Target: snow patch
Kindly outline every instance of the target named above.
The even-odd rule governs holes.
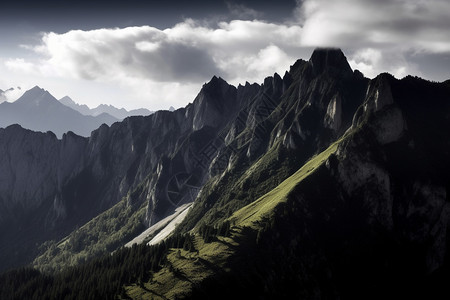
[[[147,229],[139,235],[125,245],[126,247],[130,247],[134,244],[140,244],[148,237],[156,232],[160,231],[149,243],[149,245],[158,243],[168,236],[172,232],[176,225],[180,223],[184,218],[191,207],[193,203],[187,203],[175,209],[174,213],[161,220]],[[156,242],[154,242],[156,238],[161,239]]]

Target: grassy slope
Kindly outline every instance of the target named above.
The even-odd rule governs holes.
[[[336,151],[339,141],[311,159],[302,167],[275,188],[252,203],[235,212],[229,219],[233,225],[231,238],[218,236],[216,241],[205,243],[200,236],[196,235],[195,245],[198,252],[189,252],[182,250],[173,250],[168,256],[168,265],[154,275],[149,282],[126,287],[127,295],[134,299],[146,298],[161,299],[175,299],[188,294],[194,286],[218,272],[227,272],[227,262],[229,258],[236,254],[236,249],[240,241],[245,240],[247,229],[258,230],[258,222],[265,217],[269,217],[275,207],[286,200],[288,196],[299,183],[311,174],[328,159],[330,155]]]
[[[288,195],[296,185],[313,172],[315,169],[326,161],[330,154],[334,153],[337,149],[338,141],[310,160],[294,174],[288,178],[275,188],[257,200],[234,213],[230,220],[232,223],[242,227],[253,227],[257,226],[255,222],[261,220],[264,216],[268,216],[275,206],[284,201]]]

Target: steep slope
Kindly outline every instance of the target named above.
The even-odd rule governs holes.
[[[215,77],[205,85],[193,103],[184,108],[173,112],[162,111],[145,118],[130,118],[109,128],[105,125],[93,132],[83,149],[76,172],[63,183],[59,189],[48,188],[49,192],[40,198],[56,200],[50,205],[48,200],[45,214],[40,215],[41,223],[48,224],[47,219],[58,211],[64,213],[53,226],[60,229],[58,233],[43,226],[49,234],[45,238],[55,239],[120,201],[125,196],[140,186],[140,193],[128,204],[136,208],[146,202],[145,225],[150,226],[173,212],[177,206],[193,201],[203,186],[203,191],[192,210],[192,215],[181,227],[190,228],[201,219],[205,222],[217,222],[217,211],[223,218],[270,190],[301,166],[310,156],[324,148],[329,141],[343,133],[350,122],[353,112],[364,97],[367,81],[358,73],[347,70],[344,79],[327,69],[337,68],[330,63],[321,69],[315,69],[312,62],[298,61],[282,78],[276,74],[267,78],[262,86],[246,84],[237,88],[228,85],[223,79]],[[347,62],[340,50],[319,50],[331,53],[327,57],[338,66]],[[326,126],[329,118],[339,120],[340,125],[331,129]],[[271,172],[246,170],[254,164]],[[343,107],[343,114],[327,107],[335,105]],[[125,234],[113,245],[120,245],[130,234]],[[90,248],[104,248],[99,238],[98,242]],[[248,193],[248,187],[256,184],[257,188]],[[223,189],[224,193],[208,192]],[[135,229],[137,224],[129,225]],[[96,237],[104,234],[97,232]],[[8,178],[14,178],[13,172]]]
[[[328,53],[325,57],[336,57],[337,66],[329,65],[325,68],[318,70],[312,62],[297,61],[283,79],[277,75],[267,78],[257,95],[232,123],[226,137],[227,145],[212,163],[212,175],[218,175],[208,182],[193,208],[193,217],[187,219],[183,226],[185,230],[191,229],[200,219],[207,224],[214,223],[223,218],[269,191],[303,165],[307,159],[326,148],[346,131],[352,122],[353,115],[364,100],[368,82],[359,72],[347,69],[344,78],[332,70],[348,63],[340,50],[328,49],[314,51],[313,58],[318,53]],[[254,187],[249,191],[250,186]]]
[[[200,221],[206,223],[216,223],[270,190],[301,166],[311,155],[323,149],[324,145],[344,132],[351,122],[352,115],[358,106],[354,104],[363,102],[368,81],[357,72],[348,71],[347,77],[343,79],[326,69],[315,71],[310,62],[298,61],[282,78],[276,74],[267,78],[262,86],[246,84],[237,88],[230,86],[222,79],[214,77],[211,82],[205,85],[193,103],[173,113],[161,112],[143,120],[154,120],[166,128],[174,118],[180,124],[170,130],[153,128],[149,134],[143,133],[139,140],[147,140],[146,153],[139,153],[132,171],[124,169],[104,171],[108,174],[117,172],[109,190],[119,186],[123,191],[131,191],[139,184],[145,187],[133,201],[138,208],[143,201],[147,202],[146,225],[150,226],[173,212],[177,206],[193,201],[202,187],[202,192],[193,207],[190,215],[180,227],[189,230]],[[52,259],[48,251],[35,262],[39,266],[55,265],[54,261],[69,262],[64,256],[69,255],[79,256],[78,251],[59,243],[60,252]],[[85,253],[102,246],[102,232],[88,233],[84,227],[74,233],[74,240],[83,235],[88,246]],[[342,95],[338,103],[345,108],[345,112],[338,115],[328,109],[329,102],[336,101],[337,95]],[[330,116],[342,119],[343,126],[332,130],[324,125]],[[340,50],[320,50],[332,52],[328,57],[336,56],[339,63],[347,63]],[[103,227],[96,218],[89,226],[96,228]],[[125,161],[130,154],[122,150],[124,157],[114,161]],[[92,244],[88,236],[97,236],[98,243]],[[146,121],[142,121],[131,128],[143,128]],[[120,138],[117,143],[130,145],[137,142],[127,142]],[[111,137],[104,135],[104,140],[109,141]],[[108,153],[117,153],[111,147]],[[137,119],[128,119],[136,124]],[[119,177],[126,172],[128,177]],[[98,132],[91,137],[97,139]],[[110,202],[120,201],[120,197]],[[165,149],[161,153],[156,149]],[[105,164],[110,167],[115,164]],[[143,239],[150,240],[150,236]],[[320,101],[315,103],[317,97]]]
[[[0,213],[3,228],[13,228],[2,233],[1,242],[6,245],[11,236],[17,236],[21,240],[1,250],[2,262],[14,265],[21,261],[28,262],[37,252],[37,246],[46,240],[58,240],[76,228],[80,227],[95,216],[119,203],[121,199],[126,199],[124,209],[130,206],[132,211],[125,215],[138,213],[137,209],[144,205],[144,216],[138,220],[138,224],[129,224],[130,228],[153,224],[172,213],[178,205],[192,201],[199,189],[168,192],[175,178],[186,173],[186,169],[195,170],[195,187],[200,186],[207,176],[207,170],[199,165],[195,154],[222,129],[224,122],[236,112],[237,91],[248,90],[250,86],[237,89],[224,81],[214,78],[210,83],[206,84],[194,102],[186,107],[173,112],[160,111],[147,117],[131,117],[110,127],[103,125],[92,133],[89,139],[78,137],[69,133],[59,140],[52,134],[35,134],[14,125],[0,131],[3,146],[1,156],[4,160],[2,188],[2,206],[7,208]],[[216,123],[208,118],[216,107],[231,103],[228,114],[221,114],[222,123]],[[128,241],[130,231],[113,242],[116,247]],[[14,250],[15,244],[22,244],[20,250]],[[33,239],[29,239],[28,234],[33,230]],[[217,97],[223,103],[214,103]],[[33,216],[33,222],[29,221],[29,215]],[[101,250],[106,251],[103,244]]]
[[[65,132],[72,131],[83,136],[89,136],[93,130],[104,124],[110,125],[118,120],[110,115],[105,114],[95,117],[89,116],[85,116],[74,110],[62,104],[58,101],[48,92],[38,87],[34,87],[14,102],[10,103],[6,102],[0,104],[0,127],[4,128],[13,124],[19,124],[23,127],[29,129],[42,132],[53,131],[60,139]]]
[[[176,299],[181,296],[189,296],[195,299],[202,298],[215,298],[226,299],[239,297],[239,295],[248,295],[248,292],[239,294],[248,288],[254,288],[251,284],[245,287],[243,282],[239,283],[230,281],[230,277],[238,275],[233,272],[245,274],[241,280],[248,280],[248,275],[252,276],[253,269],[242,269],[242,262],[235,264],[236,260],[240,260],[245,251],[245,255],[252,253],[258,255],[258,251],[249,247],[254,241],[256,232],[262,231],[267,220],[271,218],[275,208],[286,202],[293,191],[300,183],[322,166],[337,149],[339,143],[336,143],[309,161],[305,165],[275,188],[252,203],[235,212],[232,216],[218,227],[201,226],[194,241],[195,251],[187,249],[173,251],[167,256],[168,261],[166,266],[151,276],[151,280],[145,284],[130,286],[126,288],[128,295],[134,299],[149,297]],[[213,291],[210,286],[218,281],[223,281],[216,288],[219,293]],[[232,223],[231,229],[220,229],[227,227],[222,225]],[[209,233],[205,232],[205,228],[212,231]],[[264,263],[259,268],[265,268]],[[274,295],[280,296],[277,291]],[[228,292],[224,290],[227,285]],[[258,293],[251,290],[254,295]]]

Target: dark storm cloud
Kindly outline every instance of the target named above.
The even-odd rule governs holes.
[[[147,77],[157,81],[197,82],[202,81],[214,74],[224,73],[216,65],[207,51],[179,43],[172,43],[165,41],[157,46],[157,49],[145,50],[145,43],[141,47],[140,54],[133,54],[135,61],[131,64],[135,66],[139,76]],[[128,64],[124,63],[124,69]]]
[[[130,27],[123,29],[105,29],[90,31],[72,31],[65,34],[50,33],[44,36],[42,45],[35,47],[36,51],[48,57],[45,63],[60,71],[67,74],[71,73],[81,78],[90,80],[120,77],[145,78],[161,82],[198,82],[220,72],[210,55],[206,50],[178,41],[169,41],[168,36],[158,29],[149,27]]]
[[[263,18],[264,14],[263,12],[248,7],[242,4],[237,4],[232,2],[226,1],[226,4],[231,16],[240,19],[259,19]]]
[[[450,53],[410,53],[406,55],[407,59],[411,63],[416,65],[418,72],[419,70],[421,75],[430,80],[439,81],[444,81],[450,78]]]
[[[247,0],[212,1],[208,0],[192,0],[188,1],[178,0],[166,0],[162,1],[146,0],[108,1],[103,0],[91,1],[84,0],[72,1],[61,1],[51,0],[49,1],[10,1],[3,3],[0,9],[1,13],[0,25],[19,26],[32,26],[38,31],[51,31],[60,33],[75,29],[81,29],[85,30],[102,28],[150,25],[163,29],[170,27],[188,18],[200,20],[207,19],[214,19],[220,16],[223,20],[228,21],[240,14],[242,18],[246,14],[246,18],[255,17],[259,18],[262,14],[266,20],[279,21],[291,15],[296,5],[296,0],[261,1]],[[232,13],[230,15],[230,4]]]

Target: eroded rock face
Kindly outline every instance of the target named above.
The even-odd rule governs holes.
[[[22,129],[18,124],[4,129],[0,129],[0,163],[2,167],[0,171],[0,192],[2,199],[3,205],[9,209],[19,205],[31,210],[40,206],[45,199],[56,192],[58,188],[58,173],[64,178],[64,161],[60,161],[60,149],[61,141],[58,141],[55,135],[50,133],[44,134],[40,134]],[[79,153],[72,153],[65,158],[69,163],[78,157]],[[11,211],[5,211],[0,214],[8,215]]]
[[[341,98],[337,95],[330,100],[330,101],[328,105],[324,122],[324,125],[329,128],[336,132],[337,131],[338,131],[341,125],[342,117],[342,103]]]
[[[110,126],[102,125],[88,138],[80,137],[70,132],[66,134],[59,141],[53,133],[38,133],[26,130],[16,125],[0,130],[0,196],[0,221],[24,224],[16,230],[27,231],[27,227],[33,227],[41,232],[36,238],[38,243],[48,239],[58,239],[106,209],[114,205],[139,185],[144,187],[143,198],[132,201],[148,201],[147,219],[142,221],[150,225],[163,218],[183,202],[192,202],[210,172],[208,166],[216,153],[207,153],[209,156],[202,156],[210,141],[217,137],[218,133],[238,110],[238,97],[252,97],[259,86],[250,85],[237,89],[221,79],[214,77],[202,90],[194,102],[187,107],[172,112],[160,111],[146,117],[131,117]],[[194,191],[183,189],[175,200],[170,197],[167,190],[173,177],[195,172]],[[24,222],[30,214],[34,215],[32,222]],[[23,243],[27,243],[27,238],[23,236]],[[41,93],[40,89],[31,92]],[[20,236],[19,232],[12,232],[16,235]]]
[[[341,51],[323,50],[314,53],[309,62],[299,61],[282,77],[276,74],[265,79],[263,85],[249,84],[236,88],[227,84],[222,78],[213,77],[209,83],[205,84],[194,102],[186,107],[172,112],[161,111],[146,117],[132,117],[111,126],[102,125],[86,139],[67,132],[60,141],[53,134],[37,134],[14,126],[2,131],[1,155],[2,165],[0,189],[2,197],[2,205],[8,209],[0,217],[5,219],[11,210],[17,213],[17,220],[37,208],[39,212],[34,216],[47,233],[44,238],[57,238],[118,202],[141,183],[145,186],[145,200],[149,202],[145,224],[151,225],[171,212],[180,202],[193,200],[206,180],[212,176],[221,175],[240,161],[237,149],[245,144],[243,152],[249,160],[256,160],[278,139],[289,149],[303,151],[305,159],[321,146],[303,147],[320,139],[324,145],[332,138],[328,133],[320,133],[324,127],[335,131],[348,121],[339,111],[347,109],[348,98],[335,97],[341,71],[345,73],[345,80],[353,80],[353,74]],[[170,190],[173,179],[187,174],[193,178],[189,184],[194,190]],[[279,135],[271,136],[275,124]],[[170,198],[171,192],[179,193],[175,200]],[[325,127],[322,121],[326,114],[329,121]],[[37,88],[29,93],[43,93]],[[354,77],[365,85],[365,79]]]
[[[380,231],[390,235],[400,247],[404,247],[404,256],[417,261],[410,261],[411,268],[418,272],[415,276],[424,276],[444,267],[449,250],[447,246],[450,240],[448,234],[450,227],[448,193],[450,174],[447,168],[450,162],[443,154],[448,152],[448,144],[443,136],[432,142],[429,136],[434,134],[438,126],[449,126],[449,120],[446,116],[450,108],[446,94],[449,90],[436,91],[432,84],[418,79],[409,78],[399,81],[390,76],[383,75],[370,84],[364,106],[364,113],[357,118],[363,120],[359,131],[340,146],[336,157],[327,164],[330,171],[346,194],[354,201],[361,204],[367,214],[365,221],[369,224],[374,232]],[[421,85],[423,90],[419,93],[407,90],[413,85]],[[433,98],[423,98],[423,95],[433,95]]]

